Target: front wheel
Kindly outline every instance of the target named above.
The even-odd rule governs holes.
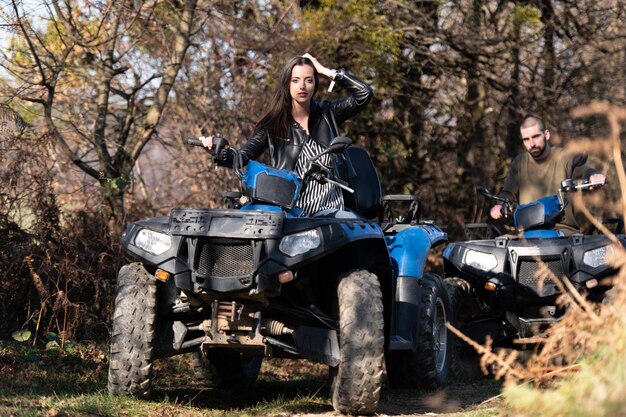
[[[468,330],[466,325],[471,318],[479,314],[480,310],[480,306],[473,289],[470,283],[461,278],[454,277],[452,278],[446,278],[445,282],[450,296],[452,311],[450,322],[462,333],[467,334]],[[451,339],[452,365],[454,370],[453,375],[456,379],[467,381],[472,381],[480,378],[482,373],[480,367],[480,359],[478,353],[470,346],[455,335],[451,335]]]
[[[131,395],[146,399],[150,394],[151,388],[154,340],[154,334],[156,315],[156,279],[146,271],[141,262],[122,266],[118,275],[118,291],[115,301],[111,338],[110,361],[108,377],[108,392],[117,395]]]
[[[449,334],[445,322],[449,320],[450,310],[450,302],[443,281],[438,275],[431,273],[426,273],[421,281],[418,311],[415,349],[410,351],[390,351],[387,356],[387,371],[390,385],[395,388],[424,388],[431,389],[444,386],[447,382],[451,361],[451,353],[449,347]]]
[[[381,390],[384,356],[384,324],[382,294],[377,276],[365,270],[357,270],[341,277],[337,289],[339,312],[339,332],[340,362],[338,366],[331,368],[331,392],[332,404],[335,410],[343,413],[356,415],[371,414],[376,411]]]

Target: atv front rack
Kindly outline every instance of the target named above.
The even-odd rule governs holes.
[[[255,238],[262,239],[281,238],[285,216],[284,212],[264,211],[254,211],[210,209],[176,208],[171,210],[169,225],[169,230],[172,235],[225,237],[232,238]]]

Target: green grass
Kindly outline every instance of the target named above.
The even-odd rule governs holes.
[[[335,415],[329,399],[326,367],[305,361],[271,359],[264,362],[256,392],[235,392],[213,388],[206,388],[194,380],[188,354],[156,362],[152,396],[148,401],[124,397],[109,396],[106,390],[107,366],[106,349],[88,345],[70,345],[64,353],[58,350],[38,350],[21,343],[0,341],[0,416],[91,417],[134,417],[181,416],[185,417],[264,416],[285,416],[297,414],[319,415]],[[382,390],[379,414],[406,415],[432,413],[452,415],[459,417],[482,417],[499,415],[500,401],[490,401],[481,407],[476,405],[499,394],[501,385],[488,379],[475,384],[452,384],[445,390],[434,392],[411,390]]]

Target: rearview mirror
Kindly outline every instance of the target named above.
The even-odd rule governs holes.
[[[331,153],[338,153],[348,148],[352,144],[352,140],[348,137],[342,136],[338,136],[331,140],[328,148],[322,152],[310,158],[310,161],[314,161],[326,154]]]
[[[487,197],[491,197],[491,192],[490,194],[489,190],[485,187],[480,186],[476,188],[477,192]]]
[[[352,143],[352,142],[351,138],[344,136],[338,136],[333,139],[332,139],[328,148],[328,152],[335,153],[340,152],[348,148]]]
[[[575,155],[572,160],[572,168],[576,168],[585,164],[589,156],[585,153],[581,153]]]
[[[588,157],[586,153],[580,153],[575,155],[572,159],[571,168],[568,177],[572,178],[575,169],[585,164],[587,160]]]

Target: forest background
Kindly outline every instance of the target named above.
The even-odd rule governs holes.
[[[282,65],[290,56],[310,52],[328,67],[345,67],[372,85],[376,95],[365,111],[342,127],[342,132],[371,153],[386,193],[411,193],[420,196],[423,217],[435,220],[454,240],[463,238],[463,223],[485,219],[488,207],[475,190],[479,185],[498,191],[512,157],[522,150],[518,135],[520,119],[529,112],[544,116],[557,144],[575,142],[589,152],[592,164],[608,173],[609,184],[591,203],[597,216],[621,214],[613,155],[602,139],[624,125],[624,119],[606,117],[626,102],[626,4],[618,0],[576,0],[330,1],[80,0],[74,1],[0,0],[0,339],[10,338],[13,331],[29,329],[36,338],[53,331],[65,340],[106,339],[117,271],[126,260],[117,242],[125,226],[135,220],[169,213],[174,206],[219,207],[223,192],[237,188],[236,178],[226,170],[215,171],[207,154],[184,144],[186,138],[218,133],[241,145],[265,110]],[[339,87],[329,94],[323,79],[318,99],[341,97]],[[592,102],[595,106],[581,117],[573,111]]]

